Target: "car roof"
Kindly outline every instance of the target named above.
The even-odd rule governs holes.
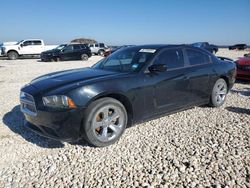
[[[137,45],[126,47],[129,48],[140,48],[144,49],[142,48],[149,49],[154,49],[159,50],[164,48],[179,47],[190,47],[190,46],[182,44],[177,44],[179,45],[173,44],[149,44],[145,45]]]

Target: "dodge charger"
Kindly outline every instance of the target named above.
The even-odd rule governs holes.
[[[209,105],[212,107],[218,107],[223,105],[227,94],[234,84],[236,72],[235,64],[217,59],[214,55],[207,51],[202,49],[186,45],[143,45],[139,46],[133,46],[122,49],[101,60],[91,67],[63,71],[52,73],[36,78],[22,88],[20,94],[21,109],[26,119],[25,126],[37,133],[43,136],[69,142],[84,139],[91,145],[99,147],[107,146],[116,142],[121,136],[126,128],[137,123],[200,105]]]

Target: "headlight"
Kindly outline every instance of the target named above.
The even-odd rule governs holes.
[[[48,107],[61,108],[76,108],[76,106],[72,99],[66,96],[62,95],[56,95],[52,96],[47,96],[42,98],[43,100],[43,104]]]

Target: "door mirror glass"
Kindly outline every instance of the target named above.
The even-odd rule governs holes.
[[[154,64],[149,67],[148,68],[149,71],[152,72],[165,72],[167,70],[167,66],[164,64]]]

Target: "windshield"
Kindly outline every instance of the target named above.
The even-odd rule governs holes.
[[[58,46],[54,49],[62,50],[60,49],[62,49],[66,46],[68,45],[66,44],[62,44]]]
[[[25,40],[22,40],[20,41],[15,45],[18,45],[24,41]]]
[[[116,52],[115,52],[106,58],[102,60],[95,64],[92,68],[108,70],[120,72],[136,72],[140,70],[153,56],[156,51],[156,49],[142,49],[137,47],[133,47],[131,48],[125,48]]]

